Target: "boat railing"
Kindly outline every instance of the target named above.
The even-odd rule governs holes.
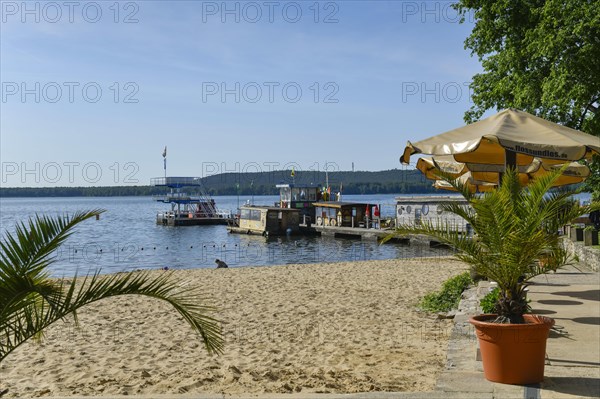
[[[154,201],[161,202],[178,202],[182,201],[189,202],[206,202],[207,200],[199,196],[192,196],[186,193],[172,193],[174,194],[156,195],[152,197]]]
[[[233,217],[232,212],[229,210],[217,210],[216,213],[217,216],[221,218],[230,219],[234,218]]]
[[[190,213],[192,216],[192,218],[212,218],[233,219],[233,215],[231,211],[227,210],[217,210],[212,213],[200,213],[203,215],[198,217],[198,213],[195,213],[188,211],[183,210],[179,212],[175,211],[157,211],[157,218],[165,218],[186,219],[190,218]]]
[[[184,187],[189,186],[202,186],[201,182],[201,178],[197,177],[159,177],[155,178],[151,178],[151,185],[158,186],[166,186],[176,188]]]

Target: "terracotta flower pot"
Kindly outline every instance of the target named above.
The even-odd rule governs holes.
[[[543,381],[544,371],[546,343],[550,329],[554,324],[554,320],[547,317],[535,315],[524,315],[527,324],[507,324],[491,323],[497,315],[484,314],[470,318],[470,323],[474,325],[479,341],[485,378],[490,381],[508,384],[532,384]]]

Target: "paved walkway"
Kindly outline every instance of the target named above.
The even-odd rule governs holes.
[[[543,399],[562,398],[600,397],[600,275],[596,272],[585,270],[581,265],[578,270],[572,267],[563,269],[559,273],[537,277],[529,288],[529,297],[533,313],[547,315],[555,319],[556,323],[547,342],[547,358],[544,383],[534,386],[513,386],[488,382],[483,377],[481,363],[478,359],[477,343],[466,314],[457,314],[455,331],[449,345],[447,370],[440,376],[437,386],[438,391],[446,392],[448,397],[469,397],[474,394],[478,398],[539,398]],[[478,297],[484,295],[487,290],[485,284],[472,291],[472,296],[464,301],[463,306],[472,312]]]

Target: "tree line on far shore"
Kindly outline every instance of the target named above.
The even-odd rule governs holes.
[[[302,172],[296,172],[293,178],[290,171],[263,172],[251,173],[230,173],[208,176],[201,179],[205,192],[213,196],[222,195],[277,195],[279,191],[275,184],[284,183],[294,183],[298,185],[319,185],[324,186],[327,178],[332,191],[337,193],[341,189],[344,194],[401,194],[426,193],[437,192],[432,186],[432,182],[424,178],[420,171],[393,169],[384,171],[370,172],[360,171],[352,172],[348,171],[332,172],[326,176],[325,172],[312,171]],[[108,196],[142,196],[161,195],[167,192],[166,188],[147,185],[130,186],[67,187],[0,187],[0,197],[85,197]],[[198,190],[183,189],[183,191],[193,194]]]

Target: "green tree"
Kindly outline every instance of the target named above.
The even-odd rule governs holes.
[[[594,156],[594,162],[591,163],[590,167],[591,171],[591,175],[586,179],[585,186],[585,190],[592,192],[592,201],[600,201],[600,156]]]
[[[82,279],[75,277],[71,279],[49,279],[48,267],[54,260],[53,253],[72,233],[76,225],[103,212],[101,209],[87,212],[79,212],[70,217],[57,217],[37,216],[26,223],[17,224],[15,234],[6,233],[0,243],[0,362],[15,349],[32,337],[40,336],[48,326],[72,314],[77,323],[77,310],[86,305],[106,298],[124,295],[141,295],[162,300],[170,304],[201,337],[208,352],[220,352],[224,346],[219,322],[210,315],[215,309],[205,305],[206,298],[198,288],[191,287],[175,278],[172,272],[157,274],[145,271],[102,276],[97,272]]]
[[[557,123],[595,135],[600,137],[600,114],[599,109],[600,97],[600,1],[592,0],[458,0],[455,7],[464,18],[467,13],[474,12],[475,25],[464,46],[478,57],[485,72],[474,75],[471,86],[473,106],[465,113],[465,122],[470,123],[479,119],[487,109],[517,108]],[[600,195],[600,172],[596,166],[594,178],[588,184],[587,189]],[[596,157],[594,163],[598,165],[600,157]]]

